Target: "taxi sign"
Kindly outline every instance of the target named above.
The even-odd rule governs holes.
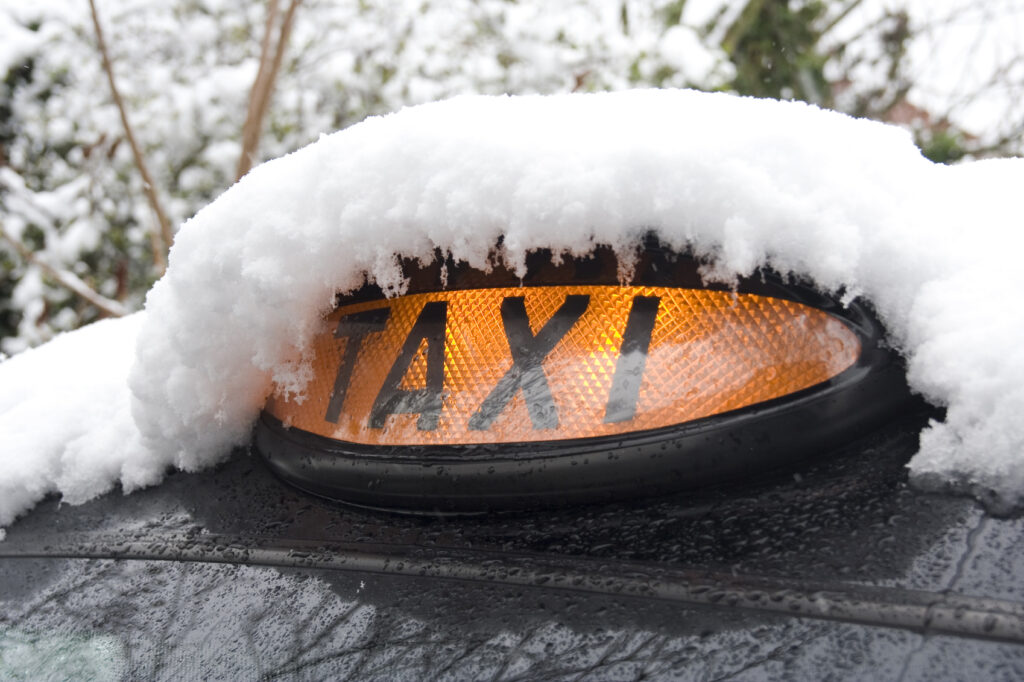
[[[620,282],[621,270],[611,250],[599,250],[589,259],[535,260],[526,279],[499,268],[487,273],[450,263],[408,264],[410,290],[392,299],[371,288],[341,299],[313,344],[313,377],[303,396],[271,395],[255,432],[255,447],[281,476],[311,492],[353,503],[390,508],[466,510],[524,507],[664,492],[777,466],[827,448],[894,411],[907,397],[902,371],[891,354],[880,347],[881,329],[861,304],[842,306],[808,288],[765,275],[729,287],[704,285],[693,260],[647,246],[629,282]]]
[[[439,445],[528,442],[608,436],[675,425],[764,402],[822,383],[852,366],[860,352],[860,342],[850,328],[825,312],[788,300],[728,292],[658,287],[572,285],[434,292],[339,307],[327,320],[330,331],[315,341],[314,379],[301,401],[275,395],[266,411],[295,428],[341,441],[373,445]]]

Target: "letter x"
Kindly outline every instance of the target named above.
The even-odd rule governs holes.
[[[523,297],[506,297],[501,304],[501,314],[506,336],[514,363],[468,421],[470,430],[486,430],[505,408],[518,390],[522,390],[533,426],[537,429],[552,429],[558,426],[558,415],[542,365],[545,358],[588,308],[590,296],[585,295],[568,295],[562,305],[534,337],[531,331]]]

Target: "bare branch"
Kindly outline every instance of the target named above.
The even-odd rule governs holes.
[[[173,234],[170,222],[161,204],[150,172],[129,120],[125,104],[117,87],[109,54],[96,7],[95,0],[89,0],[93,24],[102,61],[114,101],[118,109],[123,127],[137,167],[143,179],[143,190],[153,211],[159,225],[158,239],[154,247],[154,263],[161,273],[166,267],[168,250],[173,242]]]
[[[268,0],[267,14],[265,20],[264,33],[261,43],[260,64],[257,79],[264,73],[270,61],[270,57],[272,45],[273,29],[276,24],[279,7],[279,0]]]
[[[747,0],[739,15],[728,29],[721,42],[721,46],[727,55],[732,56],[743,37],[750,31],[763,7],[765,0]]]
[[[822,28],[821,33],[823,36],[827,34],[841,22],[855,9],[862,4],[863,0],[850,0],[845,6],[841,8],[831,20]]]
[[[839,42],[830,48],[826,54],[829,59],[835,58],[837,56],[850,45],[875,33],[881,29],[885,23],[897,17],[899,15],[887,12],[883,12],[871,21],[867,23],[856,33],[849,38]]]
[[[261,42],[261,51],[259,69],[250,93],[246,118],[243,128],[242,139],[242,149],[236,172],[236,179],[240,179],[250,170],[256,157],[263,123],[294,21],[294,16],[302,0],[290,0],[289,4],[280,26],[276,43],[271,40],[278,12],[278,0],[269,0],[264,38]]]
[[[257,150],[262,123],[259,119],[260,102],[268,89],[268,76],[273,59],[271,52],[273,48],[272,37],[278,13],[278,0],[268,0],[267,12],[263,37],[261,41],[259,67],[248,100],[247,110],[242,132],[242,151],[236,169],[236,180],[241,178],[251,167]]]
[[[80,278],[70,271],[56,267],[50,264],[11,235],[0,225],[0,238],[12,245],[22,259],[37,266],[59,284],[102,311],[108,316],[119,317],[127,315],[131,312],[121,303],[104,296],[94,290]]]

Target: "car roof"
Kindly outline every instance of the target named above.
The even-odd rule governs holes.
[[[239,452],[212,473],[173,473],[163,485],[127,496],[109,495],[75,508],[51,499],[12,526],[0,548],[0,595],[4,600],[8,628],[40,629],[39,611],[18,611],[61,581],[32,586],[38,571],[88,573],[82,565],[104,566],[110,582],[123,583],[125,565],[147,565],[155,575],[169,570],[220,571],[212,582],[228,584],[242,571],[257,584],[273,584],[283,576],[311,577],[352,588],[357,582],[376,586],[352,602],[425,624],[457,643],[499,632],[568,627],[582,643],[596,631],[646,633],[680,643],[639,657],[668,675],[682,659],[721,650],[724,636],[759,639],[758,652],[793,645],[797,650],[775,658],[788,660],[787,675],[821,654],[838,657],[843,640],[857,640],[862,660],[848,671],[853,678],[869,670],[902,669],[916,652],[940,646],[942,653],[925,654],[910,668],[923,676],[967,670],[1019,670],[1024,652],[1024,611],[1019,576],[1024,574],[1021,519],[992,517],[967,498],[922,493],[907,486],[905,469],[928,411],[919,411],[811,462],[739,483],[634,502],[491,515],[403,515],[344,506],[301,493],[276,480],[259,458]],[[221,613],[245,613],[268,595],[257,589],[221,599]],[[767,662],[746,649],[723,670],[758,664],[765,675],[775,676]],[[527,668],[540,676],[570,674],[542,655]],[[394,632],[376,643],[380,657],[397,644]],[[794,632],[817,632],[801,645]],[[456,669],[476,677],[484,668]]]

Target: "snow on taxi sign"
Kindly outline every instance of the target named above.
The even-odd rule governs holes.
[[[300,486],[336,498],[372,506],[464,510],[613,497],[685,486],[787,461],[842,434],[906,392],[888,390],[900,378],[885,369],[891,359],[877,349],[877,329],[860,306],[842,307],[798,286],[762,278],[732,287],[709,288],[701,282],[693,261],[648,244],[626,281],[614,254],[604,249],[587,258],[540,259],[541,271],[520,280],[500,268],[486,273],[444,262],[413,271],[409,292],[391,299],[372,289],[341,300],[314,346],[314,377],[303,397],[272,396],[257,431],[256,445],[275,469]],[[862,402],[865,387],[876,396],[869,410],[849,402]]]

